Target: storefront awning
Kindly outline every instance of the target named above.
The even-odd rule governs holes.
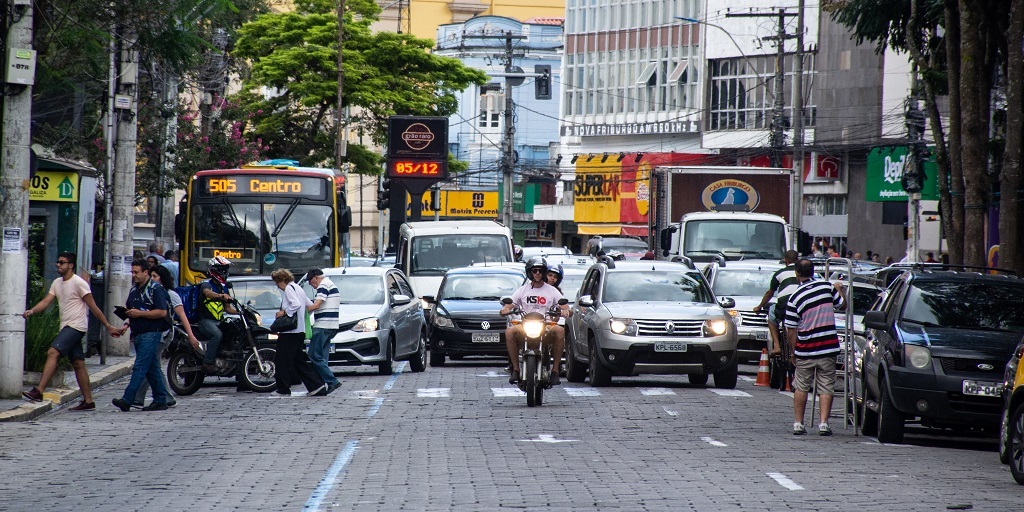
[[[589,235],[617,235],[641,237],[647,237],[649,231],[648,226],[642,225],[607,224],[602,223],[597,224],[577,224],[577,230],[578,234]]]
[[[649,227],[642,225],[623,225],[621,230],[621,234],[625,236],[647,237],[649,233]]]

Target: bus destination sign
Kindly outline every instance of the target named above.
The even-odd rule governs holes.
[[[251,174],[235,176],[204,176],[199,178],[198,189],[200,197],[213,197],[243,195],[258,196],[270,196],[321,199],[325,197],[323,179],[314,177],[262,174]]]

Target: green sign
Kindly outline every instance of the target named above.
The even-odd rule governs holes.
[[[535,205],[540,203],[541,184],[532,183],[526,183],[524,184],[518,184],[513,187],[512,201],[513,211],[517,213],[533,214]],[[499,205],[504,205],[503,190],[499,190]]]
[[[909,195],[902,187],[901,181],[905,169],[909,162],[906,147],[900,146],[878,147],[872,149],[868,156],[867,161],[866,191],[865,200],[869,202],[896,201],[906,202]],[[937,167],[933,156],[924,166],[925,176],[924,187],[921,193],[922,200],[938,200],[937,185]]]

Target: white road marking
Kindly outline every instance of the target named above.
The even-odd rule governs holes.
[[[649,396],[677,395],[673,390],[666,388],[644,388],[640,390],[642,394],[648,396]]]
[[[791,398],[794,396],[793,392],[789,391],[779,391],[779,393],[789,397]]]
[[[494,397],[522,397],[527,395],[522,391],[517,388],[505,387],[503,388],[491,388],[492,393]]]
[[[478,374],[475,376],[480,377],[489,377],[487,378],[503,377],[507,375],[508,374],[502,374],[492,370],[490,371],[489,371],[485,374]]]
[[[666,407],[663,407],[664,410],[671,416],[678,416],[679,413],[677,411],[671,410]]]
[[[748,376],[738,376],[738,379],[744,381],[749,382],[753,382],[757,381],[753,378]]]
[[[587,397],[602,396],[599,390],[593,388],[579,387],[567,387],[563,388],[569,396],[578,397]]]
[[[450,388],[421,388],[417,390],[417,397],[436,398],[446,398],[451,397]]]
[[[338,479],[342,472],[351,460],[358,448],[358,440],[353,440],[347,442],[344,448],[340,451],[335,460],[325,476],[320,481],[317,487],[313,492],[303,508],[304,511],[310,510],[314,511],[319,510],[324,497],[328,494]]]
[[[712,445],[712,446],[721,447],[725,447],[729,446],[725,443],[716,440],[710,437],[705,436],[700,438],[701,440],[706,442]]]
[[[740,397],[748,397],[753,396],[748,393],[741,390],[728,389],[706,388],[710,391],[721,396]]]
[[[520,442],[532,442],[555,443],[560,443],[573,442],[578,441],[573,439],[560,440],[549,434],[539,434],[537,439],[528,439],[520,440]]]
[[[785,475],[781,473],[770,472],[765,474],[773,479],[782,486],[789,490],[804,490],[804,488],[793,481]]]

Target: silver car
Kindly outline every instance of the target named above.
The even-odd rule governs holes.
[[[591,386],[608,386],[613,375],[624,376],[643,374],[687,374],[691,384],[705,385],[710,374],[715,375],[715,385],[720,388],[735,388],[738,374],[736,325],[726,309],[736,305],[730,298],[719,304],[700,272],[682,264],[659,261],[614,261],[606,258],[588,270],[569,319],[566,348],[567,379],[571,382],[582,382],[589,377]]]
[[[720,261],[711,262],[704,270],[704,274],[716,297],[735,299],[735,308],[731,310],[738,329],[738,354],[741,362],[755,361],[759,359],[762,349],[768,348],[770,337],[767,321],[767,307],[760,313],[753,313],[753,307],[758,305],[769,288],[772,275],[785,266],[775,261]]]
[[[399,269],[380,267],[323,268],[323,273],[337,285],[341,296],[341,305],[339,309],[339,331],[330,342],[329,361],[331,365],[377,365],[380,374],[385,375],[392,373],[392,362],[396,360],[409,360],[412,371],[419,372],[425,370],[427,358],[426,326],[420,300],[414,297],[411,286],[403,273]]]

